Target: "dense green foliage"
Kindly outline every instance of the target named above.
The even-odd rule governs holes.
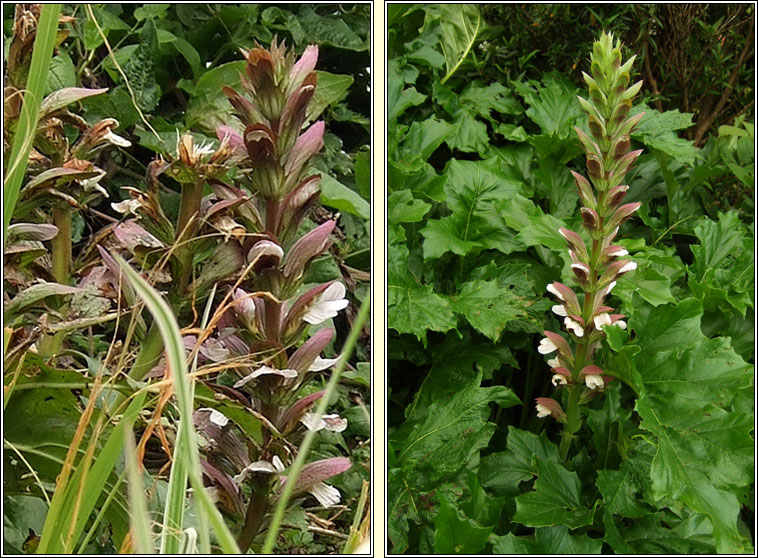
[[[584,155],[573,126],[589,131],[576,95],[587,95],[579,80],[601,24],[624,39],[634,7],[602,6],[603,22],[582,6],[397,5],[388,7],[388,221],[389,545],[394,553],[695,553],[752,551],[753,496],[754,228],[754,129],[750,109],[728,124],[712,129],[701,147],[683,133],[693,125],[693,114],[669,105],[660,112],[647,80],[631,113],[646,113],[631,138],[632,148],[645,150],[625,179],[630,188],[625,201],[643,203],[636,216],[622,226],[618,241],[639,266],[619,280],[609,303],[628,316],[628,330],[613,328],[598,363],[619,378],[583,409],[584,426],[568,462],[558,459],[559,423],[537,418],[532,401],[538,396],[561,398],[549,383],[550,368],[536,350],[543,331],[559,328],[544,285],[570,276],[570,260],[558,227],[580,230],[578,200],[570,170],[584,172]],[[540,59],[519,46],[536,38],[518,25],[544,11],[544,19],[580,40],[557,41],[546,30]],[[705,67],[719,63],[706,51]],[[624,49],[624,61],[636,51]]]

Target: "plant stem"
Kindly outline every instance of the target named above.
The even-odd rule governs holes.
[[[130,371],[129,376],[133,379],[138,381],[143,379],[146,374],[157,364],[162,354],[164,347],[163,341],[159,329],[154,321],[148,331]]]
[[[72,257],[72,230],[71,207],[65,202],[55,203],[52,210],[53,222],[58,229],[58,233],[51,241],[52,255],[52,274],[55,281],[59,283],[67,285],[69,281]]]
[[[254,486],[250,501],[246,513],[245,522],[241,532],[236,542],[242,553],[246,553],[255,537],[260,530],[268,507],[269,495],[269,488],[267,484],[266,486]]]
[[[561,461],[566,462],[571,443],[575,434],[581,427],[581,414],[579,408],[579,400],[582,387],[580,384],[576,384],[570,388],[568,405],[566,411],[567,420],[563,430],[559,450],[560,457]]]
[[[183,294],[187,288],[191,274],[193,253],[191,241],[197,229],[197,217],[202,199],[203,185],[202,180],[194,183],[187,183],[182,185],[182,192],[176,232],[176,241],[180,243],[176,250],[180,270],[179,274],[178,293]]]

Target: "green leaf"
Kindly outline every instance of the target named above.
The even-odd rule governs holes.
[[[439,494],[440,508],[434,520],[435,529],[434,538],[434,552],[440,554],[475,554],[483,549],[494,527],[481,527],[471,520],[466,518],[461,518],[456,507],[450,504],[443,494]]]
[[[537,462],[557,462],[559,459],[557,446],[548,440],[546,432],[542,432],[538,435],[509,426],[508,431],[507,446],[505,451],[492,454],[482,458],[479,474],[482,485],[492,490],[497,494],[507,496],[514,496],[520,493],[519,488],[519,483],[529,480],[538,474]]]
[[[416,160],[421,161],[426,161],[432,154],[453,132],[455,127],[449,123],[439,120],[434,117],[431,117],[422,121],[412,123],[404,139],[402,144],[398,149],[397,157],[400,164],[410,164]]]
[[[556,525],[549,527],[539,528],[535,530],[535,549],[538,554],[548,555],[567,554],[581,555],[600,554],[602,547],[602,539],[592,539],[585,534],[575,535],[571,535],[568,528],[562,525]]]
[[[740,392],[752,390],[752,369],[732,350],[728,338],[707,339],[700,331],[702,304],[694,299],[686,299],[674,307],[646,308],[636,314],[629,324],[637,335],[637,342],[642,349],[633,359],[638,378],[636,410],[643,420],[640,426],[657,436],[657,451],[651,466],[652,487],[656,498],[670,497],[682,501],[693,510],[708,515],[713,524],[717,550],[721,552],[743,552],[749,547],[736,526],[740,506],[732,488],[750,484],[753,468],[752,418],[742,413],[731,411],[730,405]]]
[[[414,489],[421,490],[432,488],[447,479],[451,478],[461,470],[478,450],[486,446],[494,430],[494,425],[485,421],[483,413],[489,414],[489,402],[496,402],[504,409],[518,404],[519,400],[510,389],[500,386],[480,388],[481,374],[477,374],[448,400],[431,402],[423,418],[416,420],[413,415],[390,437],[398,450],[397,465],[414,471],[412,478]]]
[[[49,94],[60,89],[76,87],[77,83],[76,70],[71,57],[65,51],[61,51],[51,59],[47,81],[46,94]]]
[[[528,301],[516,295],[513,291],[499,287],[496,281],[487,281],[478,280],[466,282],[458,294],[450,298],[450,308],[455,312],[463,315],[473,327],[494,341],[497,342],[506,324],[514,319],[521,317],[526,317],[526,307],[530,305]]]
[[[560,524],[573,529],[583,526],[592,524],[594,512],[589,510],[583,505],[581,497],[581,484],[577,473],[568,471],[555,461],[543,461],[536,458],[537,479],[535,483],[535,490],[516,497],[516,513],[513,520],[528,526],[538,527]]]
[[[327,174],[322,174],[320,182],[321,196],[321,200],[324,205],[361,217],[366,220],[370,219],[370,205],[357,193]]]
[[[501,159],[494,158],[483,161],[467,161],[451,160],[446,169],[448,179],[445,189],[447,196],[447,203],[452,215],[439,220],[429,220],[426,227],[420,231],[425,238],[424,247],[424,258],[428,260],[437,258],[449,250],[461,256],[484,249],[494,249],[508,254],[513,244],[512,238],[504,228],[502,217],[495,202],[515,196],[519,190],[519,184],[510,178],[504,171],[504,164]]]
[[[402,70],[400,64],[395,60],[390,60],[388,64],[387,113],[388,123],[394,121],[410,107],[419,105],[425,101],[427,96],[420,93],[412,86],[404,89],[405,81],[405,74]]]
[[[7,554],[25,554],[25,543],[31,532],[38,536],[42,531],[46,515],[48,511],[48,506],[43,499],[34,496],[19,494],[5,494],[4,499],[3,522],[3,552]]]
[[[677,110],[669,111],[662,113],[643,104],[634,107],[630,112],[630,117],[644,110],[646,114],[632,133],[632,137],[641,141],[647,146],[661,151],[681,162],[691,165],[701,156],[700,149],[696,148],[692,141],[680,138],[676,135],[675,131],[692,127],[692,113],[681,113]]]
[[[470,4],[438,4],[427,10],[427,19],[432,15],[439,18],[442,32],[440,46],[445,57],[446,69],[446,74],[442,80],[443,84],[453,75],[467,57],[477,38],[479,32],[483,24],[478,6]]]
[[[457,322],[449,306],[448,300],[434,293],[433,288],[429,285],[423,285],[412,276],[407,268],[408,250],[406,246],[390,245],[389,250],[388,287],[387,298],[387,311],[388,327],[402,333],[411,333],[424,342],[427,330],[444,332],[456,327]]]
[[[694,231],[700,241],[700,245],[692,245],[691,249],[695,258],[693,268],[698,278],[702,278],[707,270],[713,268],[721,266],[727,258],[741,252],[744,230],[737,211],[730,211],[726,213],[719,212],[718,223],[704,217],[694,229]]]
[[[477,476],[474,472],[468,471],[468,487],[471,494],[471,498],[459,504],[460,509],[467,517],[483,526],[497,526],[505,501],[505,497],[490,497],[482,487]]]
[[[312,99],[308,106],[306,116],[307,120],[313,122],[318,118],[326,107],[338,103],[346,96],[348,91],[354,80],[352,75],[335,74],[320,70],[316,71],[317,77],[317,86]]]
[[[227,63],[214,67],[203,73],[194,85],[191,98],[188,104],[186,118],[187,126],[200,125],[207,131],[215,134],[215,130],[219,125],[228,123],[228,115],[232,113],[232,108],[221,88],[226,85],[240,92],[240,74],[244,74],[246,61],[242,60]]]
[[[412,194],[409,190],[400,190],[389,195],[388,200],[388,223],[409,223],[421,221],[431,208],[430,204],[414,198]]]
[[[516,82],[513,85],[517,92],[521,94],[530,106],[526,111],[526,115],[541,128],[543,134],[549,134],[561,139],[569,137],[573,132],[573,127],[577,120],[584,115],[575,99],[577,91],[556,79],[547,76],[544,80],[544,86],[533,89],[527,85]]]
[[[676,302],[671,292],[671,283],[670,279],[658,271],[650,267],[638,267],[636,270],[626,274],[619,280],[618,284],[612,294],[619,296],[627,307],[632,306],[632,299],[634,292],[638,293],[641,297],[654,306]]]

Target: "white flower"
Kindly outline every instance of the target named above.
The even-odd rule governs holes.
[[[607,287],[606,290],[606,294],[610,294],[612,290],[616,285],[617,284],[616,281],[612,281]]]
[[[550,410],[550,409],[543,405],[538,403],[536,406],[537,413],[537,417],[539,418],[543,418],[552,414]]]
[[[261,473],[274,474],[281,470],[275,467],[278,457],[274,456],[274,464],[263,460],[254,462],[249,464],[238,474],[233,479],[235,483],[240,484],[247,478],[248,474],[254,472]]]
[[[623,249],[613,252],[613,256],[616,257],[622,257],[628,255],[629,253],[626,249],[622,248]]]
[[[552,284],[548,284],[547,286],[547,290],[554,295],[559,299],[562,301],[566,301],[565,300],[563,296]]]
[[[543,338],[540,342],[540,344],[537,351],[541,354],[549,354],[553,352],[557,351],[557,346],[548,338]]]
[[[560,362],[558,358],[557,357],[552,359],[547,360],[547,363],[550,368],[555,368],[560,366]]]
[[[624,273],[635,270],[637,268],[637,264],[633,261],[629,260],[619,271],[618,274]]]
[[[318,482],[309,488],[308,492],[316,498],[323,507],[330,507],[336,505],[340,502],[341,498],[339,490],[323,482]]]
[[[562,305],[554,305],[551,309],[555,314],[562,317],[566,317],[567,316],[567,312],[564,306]]]
[[[579,337],[583,337],[584,330],[582,326],[578,322],[574,320],[567,316],[564,320],[564,324],[567,329],[572,331]]]
[[[240,387],[246,384],[250,381],[260,376],[273,374],[281,376],[285,378],[295,378],[298,374],[297,370],[289,369],[280,370],[264,365],[235,383],[233,387],[236,388]]]
[[[229,420],[225,415],[218,411],[212,408],[209,418],[210,422],[220,427],[224,427],[228,424]]]
[[[623,322],[625,321],[619,319],[612,325],[615,325],[619,327],[623,330],[626,330],[627,326],[626,322]]]
[[[337,414],[324,415],[320,417],[315,413],[309,412],[303,415],[300,419],[300,421],[308,430],[315,431],[326,429],[335,432],[342,432],[348,427],[348,421]]]
[[[589,389],[602,388],[604,387],[604,383],[602,378],[600,375],[590,374],[585,376],[585,384]]]
[[[551,381],[554,386],[562,385],[566,385],[567,384],[567,380],[564,375],[560,374],[554,374],[552,377]]]
[[[314,361],[310,366],[308,370],[314,372],[325,370],[335,365],[339,361],[339,357],[331,359],[325,359],[320,357],[316,357]]]
[[[111,203],[111,207],[117,212],[123,214],[131,213],[136,215],[138,210],[142,205],[140,201],[136,199],[127,199],[117,203]]]
[[[116,134],[111,131],[109,131],[104,137],[105,140],[114,145],[121,147],[129,147],[132,145],[130,141]]]
[[[593,318],[596,330],[600,331],[604,325],[611,325],[611,319],[609,313],[601,313]]]
[[[346,291],[345,286],[340,282],[335,282],[325,289],[312,303],[303,317],[304,321],[310,324],[315,325],[319,324],[330,318],[335,317],[339,311],[347,307],[349,301],[344,298]]]

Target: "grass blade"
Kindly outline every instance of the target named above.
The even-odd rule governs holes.
[[[130,521],[136,552],[140,554],[150,555],[154,554],[154,549],[150,524],[141,473],[137,461],[136,446],[132,430],[126,432],[124,449],[126,458],[126,467],[128,478],[128,486],[130,510]]]
[[[169,305],[150,285],[119,256],[114,256],[124,273],[153,316],[163,338],[169,367],[172,373],[174,389],[180,413],[180,421],[179,433],[183,441],[177,440],[176,461],[183,461],[198,505],[198,512],[200,524],[208,520],[215,532],[222,550],[230,554],[240,554],[235,540],[215,506],[202,483],[202,475],[193,422],[193,388],[188,373],[184,347],[178,325]],[[200,549],[204,546],[202,538],[208,537],[207,529],[205,533],[198,533],[201,538]],[[176,490],[185,490],[186,485],[177,486]],[[175,533],[179,534],[181,525]]]
[[[38,121],[39,111],[46,85],[49,67],[56,38],[61,4],[44,4],[41,8],[41,12],[33,48],[29,74],[23,99],[23,103],[9,158],[9,169],[4,181],[3,240],[5,241],[8,229],[19,194],[27,166],[29,153],[32,147]]]

